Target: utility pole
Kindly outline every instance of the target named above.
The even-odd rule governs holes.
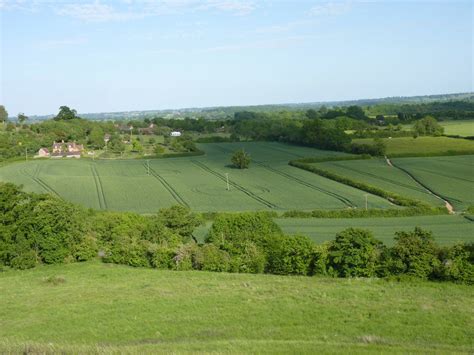
[[[368,194],[363,195],[365,196],[365,210],[368,210]]]
[[[230,189],[229,180],[229,175],[230,174],[226,173],[226,179],[227,187],[227,191],[231,190]]]

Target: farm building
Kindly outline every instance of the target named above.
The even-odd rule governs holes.
[[[49,157],[50,155],[50,153],[48,149],[46,148],[40,148],[38,152],[37,157]]]
[[[53,142],[52,152],[51,157],[54,158],[68,157],[69,158],[80,158],[83,150],[84,149],[82,144],[76,144],[76,142],[69,142],[65,143],[64,141],[60,142]]]
[[[179,137],[181,136],[181,132],[177,131],[172,131],[170,135],[172,136],[170,137]]]

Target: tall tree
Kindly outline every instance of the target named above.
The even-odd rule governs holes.
[[[80,118],[77,116],[77,112],[75,109],[71,109],[67,106],[62,106],[59,108],[59,112],[54,118],[54,120],[58,121],[65,120],[71,120],[76,118]]]
[[[19,113],[17,116],[18,121],[21,125],[22,124],[27,120],[28,120],[28,116],[27,116],[23,113]]]
[[[0,122],[1,122],[5,125],[8,119],[8,113],[3,105],[0,105]]]

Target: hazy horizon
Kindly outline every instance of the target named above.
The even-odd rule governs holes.
[[[1,42],[0,101],[14,117],[19,111],[29,115],[46,115],[56,113],[60,105],[67,105],[85,113],[158,110],[199,107],[240,106],[336,101],[473,92],[472,2],[468,1],[365,2],[357,1],[237,1],[233,0],[133,1],[79,1],[73,2],[0,0]]]

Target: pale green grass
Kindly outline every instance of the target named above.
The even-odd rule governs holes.
[[[462,137],[469,136],[474,136],[474,120],[468,120],[464,121],[450,121],[440,122],[440,125],[444,127],[444,134],[449,135],[458,135]]]
[[[452,121],[443,121],[438,123],[444,128],[444,134],[449,135],[457,135],[463,137],[474,136],[474,120],[456,120]],[[413,126],[412,124],[406,124],[402,126],[404,130],[412,130]]]
[[[387,149],[387,155],[396,154],[442,154],[450,151],[465,152],[474,152],[474,141],[462,139],[443,137],[420,137],[416,138],[408,137],[399,137],[390,139],[388,138],[381,139],[386,143]],[[369,144],[373,143],[373,139],[363,138],[365,139],[354,139],[353,143],[364,143]]]
[[[334,240],[336,234],[344,229],[352,227],[357,228],[367,229],[373,232],[374,236],[388,245],[393,245],[396,231],[409,231],[417,227],[432,231],[436,241],[442,245],[449,245],[458,242],[474,242],[474,223],[461,216],[451,215],[435,216],[398,217],[382,218],[340,218],[336,219],[310,218],[282,218],[276,220],[285,233],[291,234],[306,235],[316,242],[321,243],[330,240]],[[198,235],[204,234],[200,230]]]
[[[447,283],[432,283],[428,282],[402,283],[371,279],[341,279],[191,272],[160,271],[151,269],[139,269],[93,263],[49,266],[26,271],[9,271],[0,274],[0,292],[2,299],[0,306],[0,353],[37,353],[54,352],[77,353],[173,353],[193,352],[276,353],[454,353],[459,352],[472,353],[474,334],[474,303],[472,287]]]

